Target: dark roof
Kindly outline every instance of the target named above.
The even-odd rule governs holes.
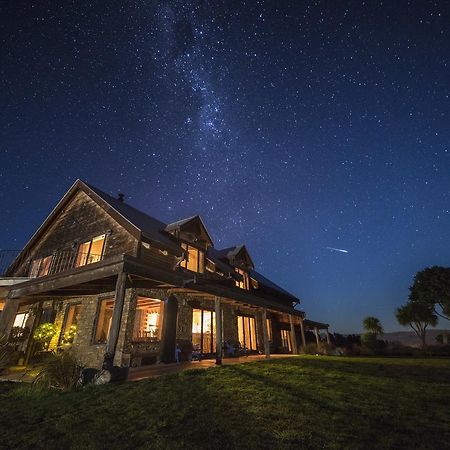
[[[206,254],[209,259],[214,262],[216,266],[221,272],[226,273],[224,274],[230,273],[234,276],[235,272],[237,276],[237,274],[232,266],[228,264],[222,260],[223,256],[223,251],[225,250],[218,250],[213,247],[209,247],[207,250]]]
[[[304,325],[307,327],[322,329],[328,329],[329,325],[329,324],[322,323],[314,321],[307,319],[304,320]]]
[[[165,231],[170,232],[170,231],[178,229],[187,224],[195,220],[200,222],[200,225],[203,229],[211,245],[213,245],[213,242],[211,237],[200,215],[196,215],[183,219],[179,220],[175,222],[169,224],[165,226]]]
[[[282,294],[290,297],[296,301],[298,301],[298,298],[293,295],[276,284],[265,277],[261,274],[254,270],[250,270],[249,273],[250,277],[269,288]]]
[[[224,259],[230,261],[243,250],[244,250],[247,257],[251,265],[251,267],[254,267],[254,264],[248,251],[245,245],[241,245],[225,248],[226,249],[217,250],[217,258]]]
[[[128,221],[141,231],[144,238],[161,243],[166,247],[175,251],[179,254],[181,253],[181,249],[174,238],[164,230],[167,225],[155,218],[115,198],[95,187],[83,182],[87,186],[96,194],[100,197]]]

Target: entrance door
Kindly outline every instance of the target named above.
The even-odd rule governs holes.
[[[213,311],[201,309],[193,309],[192,336],[192,345],[203,354],[213,354],[216,350],[216,329],[215,312]]]

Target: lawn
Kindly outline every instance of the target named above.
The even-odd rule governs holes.
[[[73,393],[40,392],[23,385],[0,383],[0,448],[93,448],[187,448],[191,449],[214,448],[296,448],[434,449],[450,448],[450,359],[356,358],[301,356],[297,358],[290,358],[213,368],[205,370],[197,369],[146,381],[88,387]]]

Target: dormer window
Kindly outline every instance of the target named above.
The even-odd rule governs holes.
[[[242,276],[242,281],[240,281],[236,280],[235,285],[236,283],[236,286],[242,289],[249,290],[249,277],[247,273],[242,269],[238,268],[235,268],[235,271]]]
[[[181,246],[184,251],[187,258],[182,261],[180,265],[185,268],[191,271],[195,272],[204,273],[204,252],[186,243],[182,243]]]
[[[80,244],[78,250],[75,263],[75,267],[78,267],[97,262],[103,259],[103,255],[105,239],[105,234],[94,237],[90,240],[84,242]]]

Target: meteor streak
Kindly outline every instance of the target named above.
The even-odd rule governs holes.
[[[331,247],[325,247],[325,248],[330,250],[332,251],[344,253],[349,253],[348,250],[342,249]]]

